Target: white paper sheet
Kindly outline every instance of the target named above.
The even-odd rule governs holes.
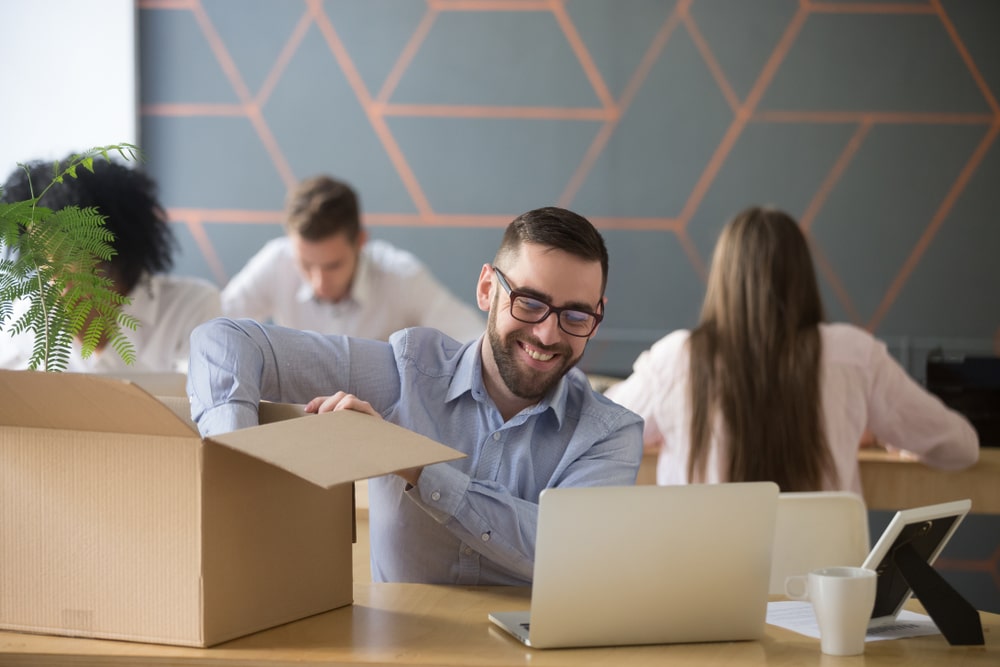
[[[796,601],[776,601],[768,603],[766,622],[813,638],[819,638],[819,631],[811,603]],[[939,634],[939,630],[928,615],[902,610],[898,615],[895,623],[883,625],[869,630],[866,636],[866,642]]]

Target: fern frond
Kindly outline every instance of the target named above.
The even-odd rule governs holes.
[[[132,343],[123,332],[119,331],[110,339],[110,345],[126,364],[130,365],[134,363],[136,359],[136,352]]]
[[[100,265],[114,258],[114,236],[105,224],[105,218],[94,208],[67,207],[55,212],[37,204],[49,189],[66,178],[76,178],[79,167],[94,172],[94,158],[111,159],[113,151],[126,160],[143,158],[140,148],[128,143],[96,147],[71,157],[65,163],[53,162],[51,181],[38,193],[26,165],[19,165],[28,173],[29,199],[12,203],[0,203],[0,243],[12,252],[0,262],[0,330],[18,334],[32,332],[34,337],[29,367],[33,369],[64,370],[68,367],[73,340],[80,336],[85,356],[91,353],[106,339],[128,364],[134,361],[135,353],[131,343],[121,331],[121,327],[134,329],[138,324],[134,317],[125,315],[120,309],[131,301],[114,291],[112,282],[98,272]],[[15,319],[14,303],[26,303],[26,310]]]
[[[8,203],[0,202],[0,243],[9,248],[15,248],[21,233],[24,221],[30,221],[37,200],[29,199],[18,202]]]

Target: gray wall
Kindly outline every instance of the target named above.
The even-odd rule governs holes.
[[[480,265],[490,260],[505,224],[523,210],[558,203],[588,216],[603,230],[611,253],[608,317],[584,359],[587,371],[626,374],[636,354],[668,330],[695,324],[712,245],[726,218],[751,203],[777,204],[799,217],[814,243],[828,316],[865,326],[887,341],[916,377],[922,378],[924,357],[936,345],[953,354],[1000,352],[1000,105],[1000,2],[989,0],[801,3],[797,0],[564,0],[487,3],[409,0],[139,0],[141,142],[183,246],[176,270],[224,283],[264,241],[279,234],[284,193],[299,179],[326,171],[357,185],[372,234],[416,251],[446,283],[471,303]]]

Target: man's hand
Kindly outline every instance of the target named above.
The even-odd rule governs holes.
[[[305,405],[305,412],[317,414],[340,410],[352,410],[364,413],[382,419],[381,415],[366,401],[361,400],[357,396],[341,391],[329,396],[318,396]]]
[[[304,412],[317,414],[340,410],[352,410],[367,414],[382,420],[381,415],[366,401],[361,400],[357,396],[342,391],[338,392],[330,396],[322,396],[316,397],[307,403]],[[410,485],[415,486],[422,471],[422,466],[399,471],[395,473],[405,480]]]

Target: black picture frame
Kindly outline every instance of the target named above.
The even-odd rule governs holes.
[[[893,518],[863,563],[863,567],[877,571],[877,589],[870,627],[894,622],[899,612],[911,595],[917,597],[929,615],[951,644],[978,645],[983,643],[982,627],[978,612],[933,569],[933,564],[972,507],[971,500],[966,499],[956,501],[898,511]]]
[[[872,616],[873,621],[894,620],[913,591],[893,560],[893,554],[903,544],[911,544],[924,561],[932,565],[971,508],[969,499],[897,511],[863,563],[863,567],[875,570],[878,574],[877,596]]]

